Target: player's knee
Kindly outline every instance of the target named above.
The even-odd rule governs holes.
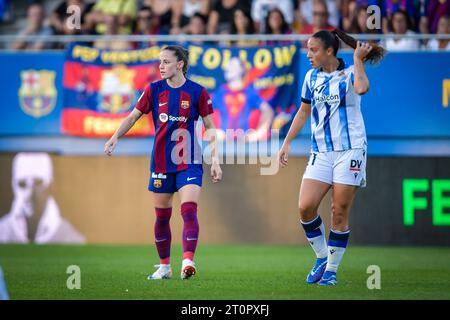
[[[336,203],[332,203],[332,223],[333,227],[340,229],[346,229],[348,226],[348,216],[349,206],[345,204]]]
[[[195,202],[183,202],[181,205],[181,213],[183,217],[187,217],[189,216],[196,215],[197,213],[197,203]]]
[[[311,220],[317,215],[315,211],[316,211],[314,207],[310,205],[301,203],[299,205],[299,213],[302,221],[306,222]]]

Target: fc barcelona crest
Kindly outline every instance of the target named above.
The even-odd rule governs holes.
[[[55,71],[45,70],[25,70],[21,72],[21,86],[18,93],[20,106],[25,113],[33,117],[38,118],[48,115],[55,107],[57,96],[57,91],[55,85],[55,78],[56,74]]]
[[[157,188],[161,188],[162,186],[162,181],[159,179],[155,179],[153,183],[154,187]]]
[[[189,101],[187,100],[182,100],[181,102],[181,106],[184,110],[185,109],[189,108]]]

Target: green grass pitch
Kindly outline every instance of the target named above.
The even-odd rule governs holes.
[[[245,299],[450,299],[450,248],[376,247],[348,247],[338,274],[338,287],[323,287],[305,284],[305,278],[314,261],[312,250],[305,246],[225,245],[200,245],[196,253],[197,275],[190,280],[182,281],[179,276],[181,264],[181,246],[172,247],[172,265],[175,276],[169,280],[150,281],[145,278],[156,269],[152,266],[158,262],[155,246],[125,246],[93,245],[79,246],[55,245],[51,246],[21,245],[0,245],[0,260],[11,299],[187,299],[191,300],[214,299],[226,300]],[[69,290],[66,285],[69,276],[66,272],[68,265],[78,265],[81,270],[81,289]],[[370,265],[378,265],[381,270],[381,289],[368,290],[366,282],[369,276],[366,269]]]

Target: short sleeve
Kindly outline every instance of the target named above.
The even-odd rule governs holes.
[[[201,117],[205,117],[208,115],[213,113],[212,101],[208,93],[204,87],[200,95],[198,106],[198,110]]]
[[[306,74],[306,75],[303,83],[301,97],[301,101],[308,104],[311,104],[311,90],[309,85],[310,73],[310,72]]]
[[[354,65],[350,65],[352,66],[349,66],[349,79],[352,85],[354,85]]]
[[[151,85],[148,85],[143,92],[138,100],[138,101],[135,107],[137,109],[141,112],[145,114],[147,114],[152,110],[151,99]]]

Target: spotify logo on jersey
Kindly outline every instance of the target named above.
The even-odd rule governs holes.
[[[165,113],[161,113],[159,116],[159,120],[164,123],[168,121],[168,115]]]

